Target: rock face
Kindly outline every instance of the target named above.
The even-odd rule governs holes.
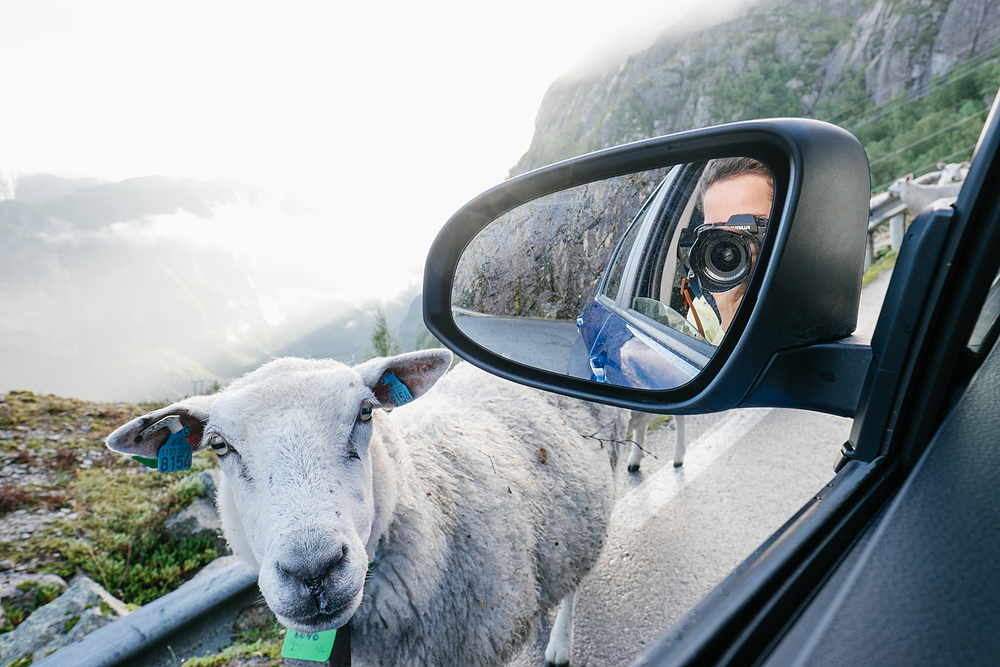
[[[591,299],[621,237],[666,170],[655,170],[597,182],[541,198],[514,209],[492,223],[469,244],[456,271],[453,302],[464,308],[489,315],[567,320],[574,320]]]
[[[166,532],[177,539],[196,537],[206,537],[213,541],[220,554],[231,553],[222,532],[222,526],[214,500],[217,492],[217,478],[222,472],[218,470],[207,470],[182,480],[183,484],[197,484],[202,486],[204,497],[197,498],[185,509],[167,520],[164,527]]]
[[[880,106],[902,90],[918,95],[956,63],[993,54],[1000,42],[1000,4],[993,0],[809,0],[768,0],[757,5],[741,18],[694,33],[666,33],[652,47],[598,73],[563,78],[550,85],[536,118],[536,130],[530,148],[510,173],[514,175],[579,154],[650,137],[746,118],[786,115],[825,118],[858,101],[870,99]]]
[[[129,613],[124,603],[114,597],[94,581],[85,576],[80,576],[65,592],[53,601],[37,609],[13,631],[0,636],[0,663],[5,664],[32,654],[34,660],[38,660],[57,649],[80,639],[85,635]]]

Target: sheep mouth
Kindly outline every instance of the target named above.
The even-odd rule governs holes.
[[[360,595],[348,600],[341,605],[327,611],[321,611],[317,610],[312,613],[292,616],[285,616],[276,612],[279,622],[287,627],[300,632],[320,632],[340,627],[346,624],[353,615],[356,609],[360,604]]]

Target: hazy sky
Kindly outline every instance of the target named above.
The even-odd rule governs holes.
[[[690,3],[644,0],[549,2],[542,0],[507,0],[503,2],[262,3],[171,0],[167,2],[0,0],[0,168],[13,172],[97,177],[110,180],[156,174],[203,178],[223,177],[263,188],[272,197],[257,207],[232,207],[210,231],[196,220],[161,226],[158,233],[188,233],[280,265],[304,284],[321,278],[339,296],[361,298],[388,293],[419,277],[429,242],[446,219],[469,198],[502,180],[529,144],[538,105],[550,81],[591,59],[645,46],[690,8]]]

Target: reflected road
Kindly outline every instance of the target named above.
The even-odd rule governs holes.
[[[459,329],[472,340],[495,353],[508,359],[565,375],[571,359],[571,351],[575,343],[582,340],[574,322],[528,318],[509,318],[472,315],[461,312],[455,312],[455,321]]]

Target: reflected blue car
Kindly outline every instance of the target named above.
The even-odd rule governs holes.
[[[568,371],[573,376],[616,385],[647,389],[669,389],[688,384],[708,362],[715,350],[681,312],[687,312],[679,287],[688,274],[686,251],[694,237],[694,231],[702,222],[700,211],[692,203],[704,162],[675,166],[657,187],[621,238],[594,296],[576,320],[581,339],[574,346]]]

